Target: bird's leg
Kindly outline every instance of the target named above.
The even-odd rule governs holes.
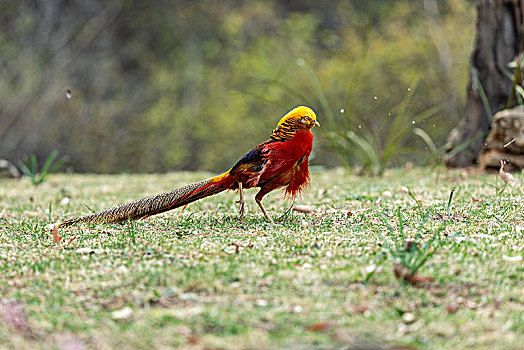
[[[242,187],[242,182],[240,182],[238,183],[239,189],[239,200],[236,202],[239,203],[239,210],[240,220],[242,220],[245,212],[245,204]]]
[[[273,222],[272,218],[268,215],[261,201],[261,200],[256,199],[256,203],[258,204],[264,215],[268,221]]]
[[[262,201],[263,196],[268,192],[263,192],[263,190],[262,190],[255,196],[255,200],[258,205],[262,211],[264,215],[268,221],[273,222],[273,221],[266,211],[261,201]]]

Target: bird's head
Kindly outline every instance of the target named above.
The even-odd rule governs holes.
[[[316,118],[316,115],[313,110],[308,107],[300,106],[295,108],[282,117],[278,124],[277,123],[277,128],[285,124],[292,125],[298,130],[307,129],[309,130],[315,126],[320,126]]]
[[[295,108],[282,117],[277,126],[273,131],[270,140],[275,141],[285,141],[289,140],[299,131],[308,131],[315,126],[321,126],[316,119],[316,114],[309,108],[304,106],[300,106]]]

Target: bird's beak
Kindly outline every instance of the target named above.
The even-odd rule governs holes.
[[[314,120],[313,122],[312,120],[312,124],[317,126],[320,127],[320,125],[318,121]]]

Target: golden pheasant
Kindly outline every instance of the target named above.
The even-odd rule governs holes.
[[[71,219],[58,223],[56,227],[67,226],[79,223],[111,223],[144,218],[186,205],[194,201],[216,194],[225,190],[239,190],[240,220],[244,214],[244,205],[243,189],[255,187],[261,187],[254,199],[267,219],[272,222],[262,203],[263,196],[278,188],[285,188],[286,196],[295,197],[309,182],[308,160],[312,150],[313,140],[313,134],[311,130],[315,125],[320,126],[316,119],[315,113],[308,107],[300,106],[295,108],[281,118],[268,140],[247,152],[231,169],[220,175],[160,194],[111,208],[85,216]]]

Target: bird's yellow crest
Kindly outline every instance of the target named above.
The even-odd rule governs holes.
[[[316,115],[313,111],[313,110],[308,107],[304,106],[300,106],[295,108],[289,112],[281,118],[277,125],[277,128],[289,119],[294,118],[298,118],[308,116],[312,121],[316,121]]]

